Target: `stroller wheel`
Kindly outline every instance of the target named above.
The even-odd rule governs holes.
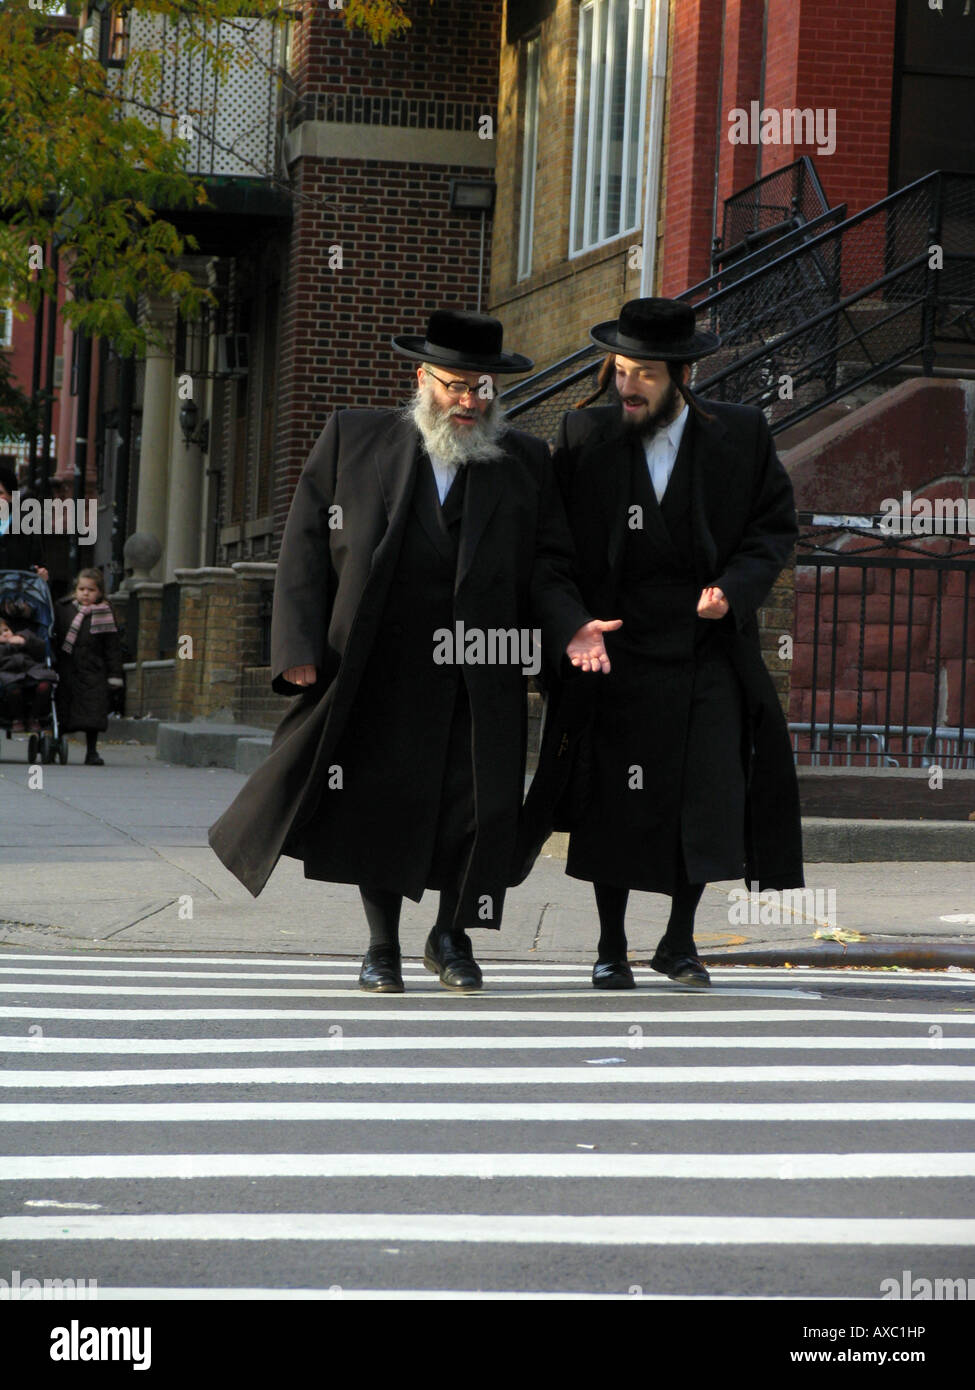
[[[53,762],[54,755],[53,746],[53,741],[49,735],[42,733],[39,738],[38,753],[38,758],[41,763],[45,764]]]
[[[57,757],[59,762],[62,766],[67,764],[68,760],[68,743],[65,736],[61,735],[57,741]]]
[[[27,759],[29,764],[34,764],[38,759],[38,747],[39,741],[36,734],[30,734],[28,741]]]

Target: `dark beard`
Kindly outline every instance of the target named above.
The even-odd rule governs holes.
[[[640,421],[631,421],[623,414],[624,431],[645,440],[655,434],[675,417],[681,396],[675,383],[671,381],[658,408]]]

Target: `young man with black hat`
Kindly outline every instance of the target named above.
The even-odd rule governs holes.
[[[719,349],[715,334],[697,330],[692,307],[662,298],[625,303],[619,317],[591,329],[592,339],[615,354],[616,405],[571,411],[562,422],[553,464],[578,552],[580,589],[591,610],[619,612],[623,627],[606,638],[613,673],[592,686],[568,680],[548,727],[527,815],[571,830],[566,872],[594,883],[600,931],[593,985],[602,989],[633,988],[624,920],[630,888],[669,895],[670,918],[651,965],[679,983],[706,988],[711,982],[694,943],[694,916],[706,883],[743,877],[753,887],[784,889],[803,886],[798,790],[785,719],[760,651],[755,613],[793,549],[797,531],[791,482],[777,457],[765,418],[756,407],[697,401],[688,388],[690,363]]]
[[[545,445],[504,425],[494,388],[498,374],[527,371],[531,360],[502,350],[502,325],[488,316],[442,310],[432,315],[425,335],[395,337],[394,349],[417,362],[417,395],[406,410],[344,410],[333,415],[307,461],[294,495],[278,561],[272,621],[272,684],[276,692],[297,695],[275,734],[270,755],[210,832],[210,843],[223,862],[256,896],[282,853],[303,859],[306,877],[359,884],[371,936],[359,984],[373,992],[402,992],[398,920],[404,895],[418,901],[427,887],[441,890],[438,916],[424,948],[424,962],[447,988],[467,992],[483,984],[466,929],[500,926],[505,889],[511,884],[524,779],[526,723],[522,643],[478,645],[478,635],[538,636],[551,665],[563,657],[588,671],[609,670],[602,632],[620,625],[592,619],[571,579],[571,544]]]

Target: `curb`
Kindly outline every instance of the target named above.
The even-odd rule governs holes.
[[[108,719],[108,729],[101,737],[106,742],[135,742],[145,745],[152,745],[156,743],[160,720],[151,717],[143,718],[110,715]]]
[[[706,964],[772,966],[798,965],[828,967],[883,967],[898,966],[926,970],[944,970],[952,966],[975,972],[975,942],[955,942],[923,944],[871,941],[846,945],[833,942],[824,942],[817,946],[798,946],[794,948],[746,948],[701,952],[701,958]]]
[[[805,864],[824,863],[910,862],[975,862],[975,822],[942,820],[938,821],[868,820],[840,818],[802,817],[803,860]],[[567,856],[569,836],[567,832],[554,832],[542,847],[541,854],[564,860]]]

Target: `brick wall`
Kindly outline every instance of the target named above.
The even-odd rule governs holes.
[[[720,112],[725,121],[728,112],[736,107],[748,108],[750,101],[761,99],[761,83],[764,0],[727,0],[724,13],[722,81]],[[722,136],[719,128],[718,151],[719,164],[718,185],[719,203],[736,191],[758,178],[758,162],[760,151],[749,145],[733,145]]]
[[[836,109],[837,144],[835,154],[815,157],[817,169],[832,202],[847,201],[851,214],[887,195],[896,7],[894,0],[865,0],[855,6],[834,0],[769,0],[769,33],[764,106]],[[764,173],[811,151],[807,147],[765,146]]]
[[[664,231],[661,294],[675,295],[709,274],[713,219],[717,113],[722,32],[722,0],[682,0],[671,9],[669,117],[665,153],[666,177],[666,203],[663,209]]]
[[[796,572],[794,563],[790,563],[777,578],[765,604],[757,612],[760,646],[765,664],[769,671],[784,714],[788,716],[790,705],[791,683],[793,675],[792,663],[783,656],[781,638],[792,634],[794,624],[796,597]]]
[[[430,313],[437,307],[476,308],[481,221],[478,213],[451,213],[448,203],[450,178],[491,178],[495,141],[491,139],[480,163],[404,162],[398,159],[302,156],[293,162],[294,217],[283,290],[274,490],[275,554],[300,468],[331,412],[338,408],[400,405],[412,389],[413,369],[388,346],[392,333],[423,331]],[[344,29],[340,11],[305,2],[302,24],[296,25],[292,68],[299,99],[292,137],[302,122],[329,122],[329,129],[348,133],[350,124],[398,137],[403,128],[473,136],[485,114],[496,127],[500,6],[473,21],[470,6],[447,0],[411,7],[413,28],[382,50]],[[485,301],[493,224],[488,218],[485,251]],[[329,267],[329,247],[342,247],[342,267]]]
[[[166,720],[173,717],[174,660],[143,665],[141,669],[141,692],[142,708],[136,709],[132,708],[127,697],[126,706],[126,715]]]
[[[276,695],[270,687],[270,667],[243,667],[240,672],[238,686],[238,698],[236,708],[236,718],[241,723],[274,729],[284,714],[289,704],[288,697]]]
[[[846,202],[851,214],[888,194],[896,0],[867,0],[853,7],[843,0],[768,0],[767,10],[763,0],[681,0],[671,11],[670,99],[667,119],[662,294],[676,294],[709,274],[709,254],[714,222],[716,158],[719,231],[720,199],[806,153],[812,158],[832,204]],[[749,109],[753,100],[763,108],[835,111],[836,149],[832,155],[818,153],[815,144],[730,144],[728,114],[735,108]],[[764,81],[762,85],[763,25],[765,30]]]

